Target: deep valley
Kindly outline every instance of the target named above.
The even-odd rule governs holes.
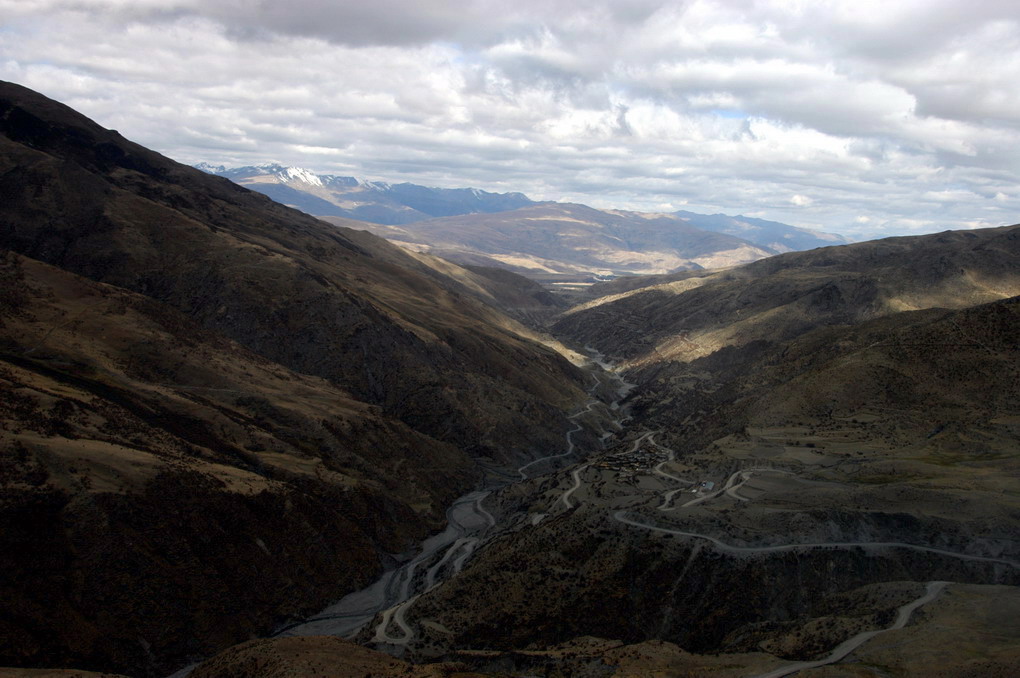
[[[346,218],[323,221],[143,148],[31,90],[3,82],[0,93],[0,660],[0,676],[313,676],[1009,676],[1020,658],[1020,225],[796,250],[753,251],[723,232],[710,242],[683,228],[672,235],[691,239],[691,257],[649,264],[655,275],[624,277],[562,295],[483,258],[457,263],[439,257],[451,243],[441,238],[419,252],[398,247]],[[495,200],[471,220],[479,250],[499,250],[509,222],[590,218],[587,208],[455,193],[456,199]],[[447,235],[469,218],[428,214],[424,202],[414,243],[430,230]],[[528,257],[536,257],[567,241],[534,237]],[[650,218],[617,212],[612,227],[624,230]],[[394,202],[387,213],[410,235],[408,210]],[[506,247],[509,268],[527,271],[531,264]],[[577,271],[602,267],[597,251]]]

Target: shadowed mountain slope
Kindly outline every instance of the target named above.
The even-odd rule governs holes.
[[[0,495],[0,601],[0,661],[9,664],[115,668],[130,673],[167,673],[187,657],[205,655],[293,617],[300,617],[370,580],[380,568],[377,551],[398,552],[442,523],[444,508],[475,476],[470,459],[460,450],[413,431],[323,379],[295,373],[203,328],[165,304],[9,253],[0,264],[5,292],[0,323]]]
[[[376,237],[328,225],[220,178],[174,163],[95,125],[65,107],[11,84],[2,88],[0,179],[1,245],[88,277],[129,289],[170,304],[202,324],[289,368],[339,382],[359,399],[376,404],[420,431],[491,456],[533,453],[555,443],[565,425],[561,415],[582,398],[576,370],[554,352],[521,335],[528,332],[463,290],[461,285]],[[522,426],[520,411],[529,410],[529,426]]]
[[[0,247],[4,247],[0,325],[0,444],[3,450],[0,663],[66,665],[147,675],[165,674],[189,657],[201,656],[308,613],[369,581],[381,569],[381,552],[401,552],[443,523],[445,507],[479,480],[478,456],[506,463],[558,451],[572,423],[565,418],[586,397],[579,371],[533,332],[496,309],[517,297],[490,278],[423,255],[412,255],[368,233],[331,226],[224,180],[178,164],[96,125],[70,109],[14,84],[0,86]]]
[[[740,348],[727,348],[697,360],[657,362],[639,370],[644,380],[637,406],[642,415],[684,433],[685,439],[706,443],[731,434],[746,435],[747,428],[795,428],[801,423],[838,429],[847,435],[896,447],[917,445],[934,464],[944,455],[949,465],[968,459],[996,462],[1005,451],[1012,460],[1017,435],[1016,403],[1020,401],[1020,344],[1020,296],[960,310],[934,309],[899,313],[853,324],[818,327],[786,342],[758,341]],[[691,417],[698,419],[697,427],[689,426]]]
[[[971,305],[972,300],[1006,293],[1014,271],[1015,228],[955,233],[891,243],[903,262],[904,276],[878,286],[900,303],[939,299],[950,308],[898,311],[880,306],[877,292],[860,304],[798,304],[789,297],[760,297],[760,286],[775,294],[777,282],[747,273],[782,256],[737,269],[721,285],[719,318],[710,316],[711,304],[691,309],[692,320],[741,323],[741,307],[726,306],[731,296],[775,305],[775,322],[744,342],[664,356],[639,351],[626,376],[638,384],[629,396],[630,436],[531,487],[504,493],[495,509],[537,517],[488,548],[457,577],[424,594],[408,616],[423,629],[417,647],[424,657],[481,645],[504,650],[553,646],[583,634],[634,643],[656,639],[676,643],[689,653],[770,653],[731,659],[761,666],[728,675],[758,675],[782,662],[819,660],[856,633],[889,627],[895,608],[919,595],[929,581],[997,585],[1015,600],[1020,576],[1018,476],[1020,472],[1020,296]],[[608,350],[627,348],[619,334],[652,325],[680,292],[643,292],[606,304],[614,315],[580,311],[589,323],[580,338]],[[971,644],[990,628],[985,620],[970,618],[955,631],[968,642],[944,647],[944,665],[1002,670],[1009,662]],[[817,251],[819,267],[838,261],[842,272],[861,252]],[[897,660],[907,674],[929,664],[922,652]],[[727,675],[725,667],[698,663],[689,669],[699,675]],[[817,269],[806,299],[828,284]],[[930,273],[968,271],[963,283]],[[1001,620],[1012,607],[987,604]],[[621,311],[629,300],[640,301],[630,318]],[[1014,629],[995,652],[1016,644]],[[504,593],[496,600],[482,595],[492,588]],[[778,265],[766,273],[780,277],[786,269]]]

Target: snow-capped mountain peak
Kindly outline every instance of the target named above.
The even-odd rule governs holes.
[[[507,211],[535,203],[520,193],[499,194],[465,188],[433,188],[405,182],[395,184],[358,177],[316,173],[308,169],[274,163],[232,168],[217,167],[209,163],[201,163],[199,169],[228,178],[252,190],[259,191],[278,201],[317,216],[336,216],[389,224],[402,224],[430,218],[473,213]]]
[[[324,186],[319,176],[307,169],[295,167],[287,167],[274,173],[284,182],[288,183],[292,181],[300,181],[315,186]]]
[[[359,187],[363,189],[387,191],[390,187],[390,184],[383,181],[372,181],[359,177],[351,177],[346,179],[352,182],[350,185]]]
[[[214,165],[205,162],[201,162],[193,166],[200,170],[209,174],[218,174],[226,171],[226,167],[222,165]]]
[[[277,163],[264,163],[258,165],[240,168],[237,168],[238,171],[243,170],[256,170],[259,174],[268,175],[276,174],[287,169],[286,167]]]

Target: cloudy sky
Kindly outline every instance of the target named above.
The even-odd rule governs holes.
[[[392,181],[524,192],[532,197],[631,209],[739,213],[860,237],[1020,223],[1020,2],[1009,0],[281,0],[0,0],[0,76],[67,103],[106,126],[182,162],[239,165],[275,161],[316,171]]]

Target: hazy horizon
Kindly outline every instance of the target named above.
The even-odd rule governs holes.
[[[178,161],[235,166],[273,162],[373,180],[524,193],[533,199],[584,203],[598,208],[738,214],[836,233],[855,239],[1004,225],[1020,221],[1020,110],[1015,83],[1020,75],[1020,7],[1013,2],[655,2],[498,2],[479,0],[453,8],[441,1],[251,3],[240,0],[0,0],[0,77],[31,87]]]

